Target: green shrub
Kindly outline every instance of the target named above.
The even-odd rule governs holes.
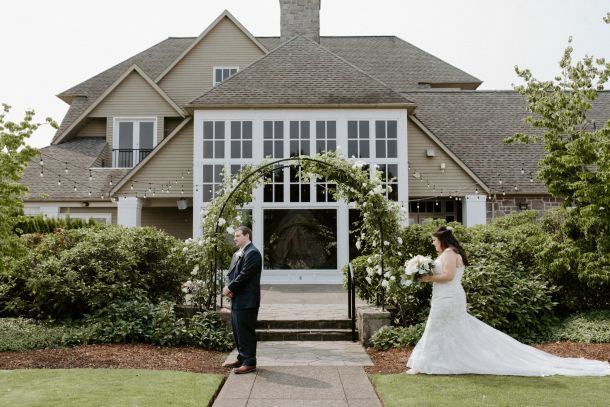
[[[220,351],[230,351],[234,346],[231,334],[227,331],[219,317],[217,312],[214,311],[198,312],[187,322],[186,337],[185,341],[187,344]]]
[[[564,320],[556,326],[548,340],[557,341],[570,341],[584,343],[610,343],[610,309],[603,311],[591,311],[572,315]]]
[[[26,235],[21,238],[30,246],[29,252],[11,272],[0,276],[0,306],[5,313],[36,318],[77,319],[106,307],[116,301],[129,300],[137,293],[142,293],[152,304],[164,301],[182,301],[181,283],[187,279],[189,272],[182,250],[183,242],[153,228],[125,228],[117,226],[100,226],[93,228],[61,230],[38,239],[35,235]]]
[[[29,216],[21,215],[13,228],[14,233],[19,236],[26,234],[41,233],[53,233],[58,229],[71,229],[95,226],[97,223],[92,219],[86,220],[78,218],[72,218],[68,217],[64,218],[48,218],[41,215],[33,216]]]
[[[176,318],[172,302],[162,302],[156,305],[149,302],[144,295],[136,295],[134,299],[125,301],[117,301],[91,315],[83,318],[81,332],[68,340],[72,343],[122,343],[141,342],[167,346],[180,345],[183,341],[183,337],[186,331],[184,320]]]
[[[68,336],[73,335],[76,331],[72,328],[64,326],[38,322],[30,319],[18,318],[0,318],[0,352],[5,351],[22,351],[34,349],[62,347],[64,344],[64,339]]]
[[[424,322],[419,324],[406,327],[394,327],[384,326],[375,333],[371,339],[374,347],[379,350],[386,350],[392,348],[401,348],[409,346],[415,346],[421,337],[425,327]]]

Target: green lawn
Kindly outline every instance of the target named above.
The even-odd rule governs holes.
[[[477,375],[433,376],[420,375],[414,376],[404,374],[378,375],[370,375],[385,407],[403,406],[450,406],[454,407],[465,406],[554,406],[567,406],[606,407],[610,405],[610,377],[567,377],[563,376],[541,377],[488,376]]]
[[[20,407],[25,406],[55,406],[60,407],[81,406],[207,406],[223,381],[223,376],[216,374],[203,374],[182,372],[126,369],[25,369],[23,370],[0,370],[0,406]]]

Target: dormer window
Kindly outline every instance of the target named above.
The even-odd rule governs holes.
[[[213,86],[215,87],[223,81],[227,79],[232,76],[238,72],[239,68],[240,67],[214,67],[214,75]]]

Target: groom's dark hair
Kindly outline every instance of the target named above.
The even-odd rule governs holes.
[[[235,229],[236,231],[238,230],[242,232],[242,235],[248,235],[250,240],[252,240],[252,231],[249,227],[242,225],[240,226],[239,226]]]
[[[469,263],[465,252],[461,245],[453,233],[453,229],[445,226],[440,226],[436,231],[432,233],[432,236],[436,237],[439,241],[443,250],[450,248],[460,255],[465,266],[467,266]]]

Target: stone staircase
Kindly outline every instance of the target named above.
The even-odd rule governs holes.
[[[289,320],[283,319],[259,319],[257,322],[257,339],[260,341],[352,341],[351,320],[346,318],[342,319],[293,319]],[[358,339],[358,333],[356,330],[356,339]]]

